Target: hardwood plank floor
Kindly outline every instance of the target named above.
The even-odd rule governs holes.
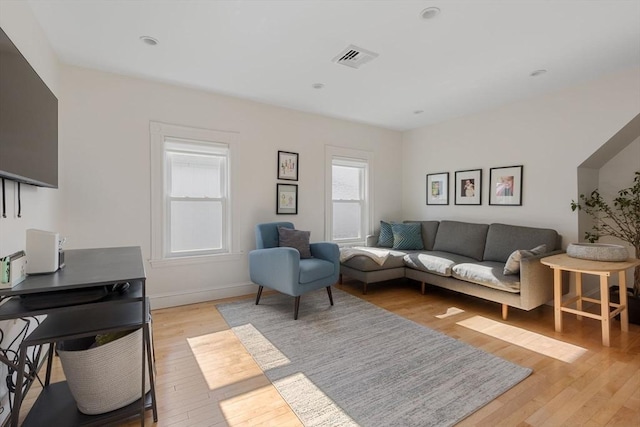
[[[368,295],[362,295],[360,282],[346,280],[336,287],[395,313],[491,353],[534,370],[531,376],[460,423],[466,426],[640,426],[640,326],[631,324],[628,333],[621,333],[619,322],[612,320],[611,347],[602,347],[600,322],[585,318],[580,321],[570,314],[564,314],[564,333],[555,333],[552,307],[544,306],[528,312],[511,308],[508,321],[502,321],[500,305],[429,286],[425,295],[420,295],[420,283],[404,280],[370,285]],[[300,422],[232,332],[216,309],[216,304],[239,299],[230,299],[152,311],[157,373],[158,426],[301,426]],[[21,412],[22,417],[39,391],[34,385]],[[54,363],[53,382],[64,378],[57,357]],[[464,311],[445,316],[452,306]],[[140,425],[135,419],[121,425],[130,426]],[[151,412],[147,412],[146,424],[152,424]]]

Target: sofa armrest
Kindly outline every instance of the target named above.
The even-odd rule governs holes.
[[[520,280],[521,304],[523,309],[530,310],[553,300],[554,295],[553,270],[540,262],[542,258],[564,252],[559,250],[535,256],[521,259],[520,264]],[[568,285],[565,279],[563,289],[563,294],[568,292]]]
[[[371,235],[367,235],[366,238],[366,246],[369,247],[373,247],[377,246],[377,244],[379,236],[378,234],[375,234]]]
[[[250,278],[252,282],[264,286],[280,291],[286,294],[292,295],[294,290],[294,285],[298,283],[299,279],[299,274],[300,254],[297,249],[286,247],[276,247],[278,248],[258,249],[249,252],[249,260]]]

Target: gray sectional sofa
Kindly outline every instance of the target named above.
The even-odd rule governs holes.
[[[561,252],[561,238],[555,230],[500,224],[481,224],[453,221],[407,221],[403,223],[420,223],[423,250],[401,250],[390,248],[379,248],[388,251],[388,256],[381,265],[365,255],[354,256],[341,262],[340,284],[344,275],[363,282],[363,293],[367,293],[367,284],[405,277],[421,282],[423,295],[427,284],[441,287],[502,304],[502,317],[506,320],[509,307],[531,310],[553,299],[553,271],[540,263],[540,258]],[[519,257],[508,259],[516,251],[525,254],[519,262],[519,274],[504,274],[505,264],[514,265]],[[546,245],[546,252],[535,256],[527,250]],[[377,247],[378,235],[367,237],[367,247]]]

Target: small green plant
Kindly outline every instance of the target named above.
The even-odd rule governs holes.
[[[618,195],[613,200],[611,205],[603,199],[597,189],[587,196],[581,194],[578,202],[571,200],[571,211],[582,210],[594,219],[595,224],[590,231],[585,232],[585,239],[593,243],[603,236],[610,236],[622,240],[635,248],[636,257],[640,257],[640,171],[636,171],[632,186],[618,191]],[[640,266],[636,266],[633,291],[635,297],[640,296]]]

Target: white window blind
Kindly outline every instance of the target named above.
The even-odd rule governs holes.
[[[166,200],[165,213],[166,211],[165,256],[174,256],[226,252],[227,248],[225,232],[227,196],[228,147],[224,144],[202,143],[171,138],[165,138],[165,153],[166,183],[165,188]]]

